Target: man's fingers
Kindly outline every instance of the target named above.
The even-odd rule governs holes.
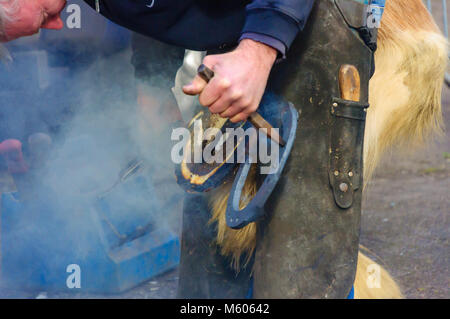
[[[218,100],[221,96],[225,94],[227,90],[231,86],[231,82],[225,78],[221,78],[217,76],[212,78],[212,79],[202,92],[199,97],[199,101],[201,105],[209,107]]]
[[[64,23],[58,14],[48,18],[46,22],[41,26],[41,28],[46,29],[60,30],[61,29],[64,27]]]
[[[208,107],[212,106],[213,104],[221,98],[222,94],[228,90],[232,83],[227,79],[218,77],[213,77],[209,83],[197,75],[194,79],[192,83],[183,87],[183,93],[190,95],[199,95],[199,101],[201,105]],[[225,108],[222,106],[227,104],[227,97],[224,100],[219,103],[219,109],[216,113],[222,112]],[[232,102],[232,96],[228,100]]]
[[[207,84],[207,82],[199,76],[197,75],[191,83],[192,84],[186,85],[183,88],[183,92],[188,95],[197,95],[201,93],[203,91]]]
[[[242,112],[248,115],[251,114],[256,111],[257,107],[257,105],[252,105],[254,104],[250,98],[246,97],[243,97],[231,105],[231,107],[230,107],[220,114],[220,116],[225,118],[226,117],[231,119],[232,118]]]
[[[210,111],[215,114],[219,114],[223,117],[228,117],[236,114],[240,112],[242,108],[235,104],[240,100],[242,96],[242,92],[237,90],[228,90],[216,101],[209,107]],[[222,116],[222,112],[227,112],[231,115],[227,116]],[[232,112],[230,113],[229,109],[232,109]]]
[[[220,113],[220,116],[223,118],[231,118],[236,115],[242,112],[243,108],[243,106],[239,104],[235,103],[234,103],[224,111]]]
[[[245,121],[248,118],[249,114],[242,112],[236,115],[231,118],[230,119],[231,122],[236,123],[241,121]]]
[[[234,123],[235,123],[246,120],[253,113],[257,111],[258,105],[250,103],[249,101],[244,101],[243,103],[241,100],[239,104],[242,108],[243,106],[242,111],[235,115],[231,116],[230,121]]]

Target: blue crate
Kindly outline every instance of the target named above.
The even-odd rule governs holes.
[[[117,193],[124,191],[119,187],[116,192],[100,200],[91,198],[81,199],[77,205],[64,206],[64,201],[60,199],[50,190],[39,196],[39,202],[21,202],[17,193],[2,193],[0,231],[1,275],[0,282],[3,287],[12,287],[16,289],[33,290],[114,293],[122,292],[150,279],[155,276],[177,267],[180,256],[180,247],[179,238],[169,230],[152,225],[148,228],[148,221],[128,206],[129,211],[123,212],[129,223],[124,223],[120,220],[114,220],[111,198],[115,198]],[[74,264],[80,267],[81,289],[69,288],[66,283],[71,273],[67,271],[67,267]],[[118,240],[114,232],[119,232],[125,237]],[[135,185],[141,185],[138,178]],[[114,208],[123,210],[127,207]]]

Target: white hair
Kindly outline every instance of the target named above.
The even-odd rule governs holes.
[[[4,30],[6,22],[13,20],[13,14],[18,10],[19,6],[19,0],[0,0],[0,39],[4,38],[4,34],[5,30]],[[4,47],[0,42],[0,62],[7,64],[13,60],[6,47]],[[5,6],[5,4],[11,4],[7,9]]]
[[[14,13],[18,11],[19,7],[19,1],[17,0],[0,0],[0,37],[4,35],[4,30],[6,22],[8,22],[14,19],[13,17]],[[9,4],[9,6],[5,8],[5,4]]]

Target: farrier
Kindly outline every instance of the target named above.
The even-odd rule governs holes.
[[[368,97],[368,82],[373,68],[372,61],[376,31],[367,24],[367,7],[362,1],[344,0],[288,0],[218,1],[182,0],[138,2],[113,0],[109,1],[87,0],[88,4],[116,23],[164,42],[189,49],[210,51],[203,63],[215,71],[215,76],[208,85],[200,76],[183,89],[188,94],[199,94],[200,102],[212,112],[236,122],[244,120],[257,109],[265,92],[270,92],[291,102],[300,115],[289,158],[268,204],[270,213],[258,223],[260,231],[256,252],[246,270],[235,273],[213,245],[214,225],[206,226],[209,219],[208,195],[191,195],[186,198],[183,222],[182,255],[178,297],[202,297],[207,298],[246,297],[250,284],[250,270],[254,268],[254,296],[259,297],[345,297],[351,291],[356,265],[361,204],[362,168],[362,149],[365,113]],[[33,1],[40,6],[30,6],[31,18],[38,22],[30,28],[12,28],[10,22],[6,22],[2,39],[7,40],[35,32],[40,27],[60,27],[59,13],[63,6],[63,1]],[[359,81],[357,98],[345,96],[339,83],[339,71],[350,64]]]
[[[245,119],[258,108],[264,92],[270,92],[292,102],[300,115],[291,153],[279,181],[267,204],[269,213],[259,222],[259,235],[256,252],[247,268],[235,273],[213,245],[215,225],[207,226],[210,215],[208,204],[209,194],[187,195],[183,217],[182,256],[178,297],[246,297],[250,283],[250,271],[254,269],[254,296],[259,297],[346,297],[352,287],[356,265],[361,204],[362,172],[362,150],[365,110],[368,106],[368,82],[373,70],[372,59],[376,43],[376,32],[367,22],[367,7],[362,1],[342,0],[295,1],[291,0],[267,1],[260,0],[248,1],[173,1],[141,3],[129,1],[86,1],[104,16],[126,27],[167,43],[195,50],[210,51],[203,63],[215,71],[215,76],[208,85],[199,77],[183,90],[189,94],[199,94],[200,103],[209,107],[210,111],[237,122]],[[360,79],[357,98],[346,96],[339,84],[340,72],[346,65],[356,71],[354,77]]]
[[[254,269],[254,296],[259,297],[346,297],[351,290],[355,272],[358,247],[362,181],[362,151],[365,111],[368,106],[368,83],[373,70],[373,52],[376,47],[376,31],[373,23],[368,23],[368,7],[363,1],[343,0],[334,1],[328,0],[305,1],[293,0],[215,1],[181,0],[140,2],[87,0],[89,4],[103,15],[121,25],[161,41],[188,49],[210,52],[202,63],[214,70],[215,75],[208,85],[199,76],[183,90],[188,94],[199,94],[200,103],[209,108],[211,112],[236,122],[244,120],[257,109],[264,93],[270,92],[293,103],[300,116],[290,156],[266,207],[269,213],[258,222],[259,234],[256,251],[247,267],[236,274],[212,243],[215,237],[215,225],[207,225],[211,215],[208,206],[209,194],[187,195],[183,216],[182,255],[178,296],[207,298],[246,297],[250,283],[250,271]],[[356,96],[348,95],[343,88],[346,76],[359,80]]]

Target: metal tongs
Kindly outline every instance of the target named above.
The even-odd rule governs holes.
[[[109,193],[118,185],[124,182],[129,178],[139,172],[143,167],[143,165],[144,161],[138,158],[135,158],[129,162],[126,167],[119,172],[118,178],[113,185],[106,190],[97,196],[98,200],[104,197]]]

